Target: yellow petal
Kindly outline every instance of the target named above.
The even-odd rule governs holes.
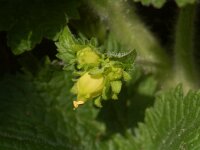
[[[77,82],[77,87],[78,99],[80,99],[80,97],[83,101],[88,99],[93,98],[100,95],[101,94],[105,83],[104,81],[104,77],[101,75],[97,77],[91,75],[88,73],[86,73],[82,76],[81,76]]]
[[[78,108],[79,105],[84,104],[84,101],[73,101],[73,103],[74,109]]]

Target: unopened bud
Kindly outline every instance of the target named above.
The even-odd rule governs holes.
[[[90,48],[91,47],[87,47],[83,49],[79,51],[78,50],[77,57],[77,58],[79,65],[84,65],[97,66],[99,63],[100,58],[97,53]]]

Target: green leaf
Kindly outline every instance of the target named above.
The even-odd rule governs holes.
[[[5,150],[69,150],[112,150],[116,149],[125,150],[131,150],[134,146],[132,145],[133,137],[132,133],[128,131],[122,136],[121,134],[117,133],[111,137],[108,137],[105,124],[96,120],[97,117],[100,110],[93,107],[92,103],[88,103],[77,110],[73,110],[72,102],[75,98],[70,95],[70,89],[72,85],[71,79],[71,75],[63,71],[56,70],[49,67],[45,67],[34,77],[29,75],[17,74],[16,76],[8,75],[0,79],[0,145],[0,149]]]
[[[49,1],[43,0],[0,0],[0,31],[7,31],[8,43],[12,50],[14,54],[18,55],[24,52],[32,49],[37,44],[41,42],[42,38],[47,38],[53,40],[57,40],[61,30],[66,24],[68,19],[73,18],[78,18],[78,12],[76,8],[79,4],[78,0],[73,1],[67,0],[53,0]]]
[[[136,50],[133,50],[127,49],[127,47],[119,43],[114,36],[115,35],[109,34],[108,38],[107,39],[104,44],[102,49],[104,49],[104,54],[105,52],[107,56],[113,60],[115,60],[123,63],[125,69],[126,67],[126,70],[131,71],[129,70],[133,70],[134,62],[136,58],[137,52],[136,54]]]
[[[140,2],[144,5],[147,6],[152,5],[157,8],[161,8],[167,1],[168,0],[133,0],[136,2]],[[198,1],[196,0],[175,0],[175,1],[179,7],[183,7],[188,4],[192,4]]]
[[[147,109],[146,114],[145,123],[139,123],[139,129],[136,130],[136,136],[135,140],[138,145],[137,149],[152,150],[178,150],[182,149],[195,150],[200,149],[200,126],[199,128],[200,120],[200,92],[194,92],[190,91],[185,97],[181,86],[179,86],[174,90],[158,97],[153,108]]]
[[[56,44],[58,52],[57,57],[64,61],[64,62],[68,63],[70,60],[75,59],[75,53],[74,48],[77,43],[77,42],[73,35],[70,31],[68,27],[65,27],[62,32],[60,36],[59,35],[59,40]]]
[[[155,77],[154,77],[150,75],[148,76],[147,76],[144,78],[143,78],[138,87],[138,93],[140,93],[142,95],[147,95],[152,96],[154,95],[156,90],[158,86],[158,82],[156,81]]]
[[[94,101],[95,106],[100,107],[98,108],[102,107],[101,101],[101,97],[97,97]]]

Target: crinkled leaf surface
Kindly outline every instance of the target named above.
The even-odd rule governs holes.
[[[25,51],[30,50],[37,44],[41,41],[43,37],[51,39],[56,40],[61,30],[66,24],[67,20],[71,18],[78,18],[78,12],[76,8],[78,5],[78,0],[49,0],[0,0],[0,31],[7,31],[8,35],[8,44],[11,48],[14,54],[20,54]]]
[[[136,130],[136,135],[135,140],[138,145],[137,149],[148,150],[196,150],[200,149],[200,125],[199,127],[200,121],[200,92],[189,92],[185,97],[181,86],[178,86],[175,90],[159,97],[156,101],[154,107],[147,110],[145,119],[145,123],[139,124],[139,129]]]
[[[138,86],[129,85],[128,89],[123,89],[118,101],[105,101],[103,108],[99,109],[94,108],[89,102],[75,111],[73,110],[72,101],[74,99],[69,92],[72,85],[71,76],[67,73],[63,71],[44,70],[34,77],[27,75],[19,74],[15,76],[11,75],[6,76],[0,80],[0,149],[7,150],[60,150],[92,150],[96,149],[103,150],[142,150],[167,150],[182,149],[195,150],[200,148],[199,136],[200,130],[199,126],[200,122],[200,94],[197,92],[189,92],[185,97],[180,86],[173,91],[158,97],[153,108],[147,109],[145,117],[145,123],[140,123],[135,137],[132,130],[136,125],[138,121],[142,121],[144,114],[145,105],[152,102],[153,96],[152,91],[147,93],[149,85],[153,81],[147,78],[146,83],[141,83],[137,80],[133,83]],[[141,88],[142,85],[147,88]]]
[[[128,131],[126,135],[115,134],[111,138],[106,138],[106,134],[105,126],[103,123],[96,120],[97,115],[100,109],[96,109],[88,103],[81,108],[73,111],[72,100],[74,99],[69,92],[71,87],[71,77],[66,72],[49,70],[40,72],[38,76],[34,77],[27,75],[18,74],[17,76],[9,75],[0,80],[0,149],[5,150],[80,150],[92,150],[96,149],[103,150],[117,150],[115,149],[125,150],[132,149],[132,134]]]
[[[125,65],[126,63],[127,69],[128,67],[131,71],[133,69],[133,65],[137,54],[136,51],[137,50],[130,49],[132,50],[128,49],[125,45],[120,44],[120,42],[116,40],[116,39],[113,34],[110,33],[108,37],[105,41],[103,46],[104,52],[105,53],[111,58],[114,60],[116,60],[124,63]]]
[[[136,2],[140,2],[144,5],[146,6],[151,5],[152,5],[157,8],[159,8],[163,6],[167,1],[168,0],[133,0]],[[179,7],[183,7],[188,4],[192,4],[198,1],[196,0],[175,0],[175,1]]]
[[[93,47],[94,49],[99,51],[99,53],[105,54],[110,58],[113,60],[115,60],[124,63],[123,65],[124,65],[127,70],[133,70],[134,66],[134,62],[136,57],[136,51],[134,50],[127,50],[121,45],[120,45],[118,41],[116,41],[112,35],[110,35],[104,44],[100,47],[98,45],[97,39],[93,38],[90,40],[84,39],[84,37],[79,38],[75,38],[73,34],[71,33],[69,28],[64,28],[62,32],[59,37],[59,41],[56,44],[58,52],[59,52],[56,56],[66,63],[70,64],[70,63],[75,61],[76,57],[76,51],[87,46]],[[69,65],[68,68],[70,68]]]
[[[67,63],[73,60],[74,59],[75,59],[76,50],[73,49],[76,49],[77,41],[73,35],[70,31],[68,27],[66,29],[65,27],[59,37],[59,41],[56,44],[58,52],[57,57],[61,59],[62,60]]]

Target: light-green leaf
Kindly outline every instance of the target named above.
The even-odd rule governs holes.
[[[178,86],[175,90],[165,94],[158,97],[153,108],[147,109],[146,114],[145,123],[139,123],[139,128],[136,132],[136,136],[135,140],[138,145],[137,149],[150,150],[183,150],[181,149],[190,150],[196,150],[200,149],[200,125],[199,127],[200,121],[200,92],[189,92],[185,97],[181,86]]]
[[[70,60],[75,59],[75,52],[77,51],[74,51],[74,47],[77,43],[76,40],[73,35],[70,31],[68,27],[65,27],[61,33],[59,37],[59,41],[56,43],[57,49],[59,53],[58,52],[57,57],[64,61],[64,62],[68,63]]]
[[[125,48],[127,47],[123,45],[118,41],[116,39],[114,36],[115,35],[110,34],[109,35],[103,46],[104,52],[108,57],[114,60],[124,63],[124,68],[126,68],[126,70],[131,71],[129,70],[133,70],[134,66],[134,63],[137,55],[136,50],[132,50]]]

